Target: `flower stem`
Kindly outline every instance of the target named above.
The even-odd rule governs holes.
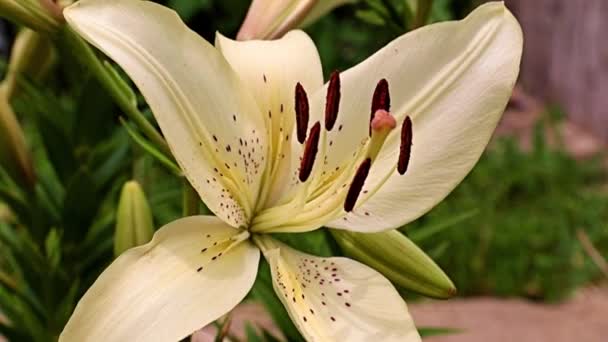
[[[412,30],[424,26],[428,21],[431,11],[433,3],[433,0],[418,0],[417,3],[416,12],[414,20],[410,28]]]
[[[59,26],[59,24],[51,14],[46,12],[44,8],[39,3],[28,0],[22,0],[18,2],[13,0],[0,0],[0,10],[1,16],[6,18],[11,21],[24,26],[29,27],[35,30],[47,33],[53,33]]]
[[[183,184],[182,190],[183,194],[182,208],[183,212],[183,216],[191,216],[199,214],[199,206],[200,200],[198,194],[186,179],[184,179]]]
[[[264,234],[252,234],[251,236],[252,240],[257,247],[264,253],[265,253],[271,250],[278,248],[278,246],[274,241],[273,239],[269,237]]]
[[[102,64],[90,46],[84,41],[73,31],[69,27],[65,26],[57,36],[59,44],[63,46],[79,63],[89,69],[128,117],[142,130],[143,134],[155,144],[163,153],[172,158],[168,145],[162,136],[154,126],[148,121],[137,107],[130,96],[124,90],[124,85],[119,83],[108,68]]]

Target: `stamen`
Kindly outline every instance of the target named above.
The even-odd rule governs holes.
[[[306,92],[301,84],[298,82],[295,89],[295,102],[296,124],[297,138],[301,145],[306,141],[306,131],[308,126],[309,116],[309,104]]]
[[[353,179],[347,194],[344,205],[344,211],[349,212],[353,210],[359,196],[363,187],[371,166],[372,158],[367,158],[362,162],[357,171]]]
[[[412,138],[412,122],[409,116],[407,116],[404,121],[402,125],[401,136],[401,141],[400,150],[397,169],[399,174],[403,175],[407,171],[410,159],[411,154]]]
[[[378,83],[375,89],[372,100],[370,119],[370,124],[373,119],[376,111],[381,109],[388,112],[390,109],[390,95],[388,81],[385,79],[381,79]],[[371,126],[370,128],[370,136],[371,134]]]
[[[314,163],[318,150],[318,146],[320,134],[320,122],[317,121],[311,129],[310,134],[306,143],[300,167],[299,178],[301,182],[305,182],[311,174]]]
[[[335,71],[331,74],[326,97],[325,118],[325,127],[327,131],[331,131],[333,128],[336,121],[339,109],[340,97],[341,97],[340,88],[340,76],[339,72]]]

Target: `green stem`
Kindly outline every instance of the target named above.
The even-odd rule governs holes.
[[[428,21],[432,8],[433,0],[418,0],[417,2],[416,13],[415,18],[411,26],[411,30],[424,26]]]
[[[184,179],[182,188],[183,194],[182,208],[183,212],[183,216],[191,216],[199,214],[199,208],[200,200],[198,194],[186,179]]]
[[[172,158],[172,155],[166,142],[160,133],[156,129],[144,116],[134,103],[131,98],[124,90],[124,85],[120,84],[108,69],[103,65],[89,45],[83,40],[73,31],[69,27],[65,26],[57,36],[59,43],[67,49],[79,63],[89,69],[128,117],[139,127],[145,136],[153,142],[163,153]]]
[[[44,32],[48,34],[54,32],[60,24],[52,18],[38,3],[33,3],[29,0],[17,2],[15,1],[0,0],[0,16],[1,16],[17,24],[32,28],[33,30]]]

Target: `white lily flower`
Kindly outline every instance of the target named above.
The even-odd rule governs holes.
[[[272,239],[270,232],[305,232],[325,226],[362,232],[375,232],[397,227],[416,219],[444,198],[467,175],[482,153],[506,105],[518,73],[522,46],[521,27],[501,2],[483,5],[462,21],[432,25],[400,37],[362,63],[341,74],[335,73],[324,87],[319,57],[312,40],[302,31],[292,31],[279,40],[235,42],[218,34],[215,47],[188,29],[173,11],[151,2],[135,0],[82,0],[63,12],[71,27],[117,62],[135,82],[147,100],[183,172],[216,217],[196,216],[177,220],[160,229],[149,244],[124,252],[99,278],[81,300],[61,336],[60,341],[177,341],[228,312],[243,299],[255,281],[261,249],[271,267],[275,290],[304,338],[311,341],[420,341],[406,305],[390,282],[369,267],[345,258],[320,258],[300,253]]]

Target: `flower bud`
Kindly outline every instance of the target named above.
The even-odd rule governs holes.
[[[353,2],[353,0],[253,0],[246,17],[237,36],[237,40],[266,39],[275,39],[280,37],[290,30],[298,27],[307,26],[333,9],[348,2]]]
[[[29,29],[22,29],[16,37],[12,50],[9,62],[7,75],[3,82],[6,89],[6,96],[10,99],[18,94],[18,78],[24,76],[36,80],[42,79],[48,72],[55,59],[55,52],[52,44],[49,38]]]
[[[379,233],[360,233],[341,230],[330,230],[333,236],[345,254],[377,270],[399,287],[419,293],[426,296],[437,298],[448,298],[456,294],[456,289],[449,277],[441,270],[437,264],[418,247],[404,235],[397,230],[388,231]]]
[[[15,218],[14,214],[11,210],[6,204],[2,203],[0,203],[0,223],[4,223],[9,224],[15,223]]]
[[[152,215],[144,193],[140,185],[135,181],[130,181],[125,183],[122,189],[118,206],[116,226],[114,240],[114,250],[115,256],[119,256],[123,252],[131,248],[142,245],[150,241],[154,233],[154,228]]]
[[[25,26],[42,33],[51,34],[55,32],[60,28],[64,21],[62,14],[61,5],[52,0],[0,0],[0,16],[8,19],[19,25]]]
[[[0,86],[0,164],[10,175],[17,183],[24,185],[31,189],[34,186],[36,179],[30,153],[26,143],[25,136],[6,95],[6,89]]]

